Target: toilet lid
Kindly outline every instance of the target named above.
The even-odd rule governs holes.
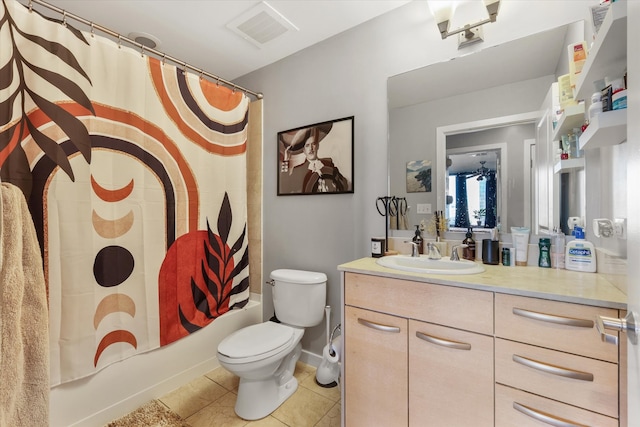
[[[288,326],[273,322],[269,321],[262,323],[246,327],[235,332],[230,335],[221,342],[218,347],[218,352],[230,358],[244,358],[274,352],[289,344],[293,338],[294,332],[292,328]]]

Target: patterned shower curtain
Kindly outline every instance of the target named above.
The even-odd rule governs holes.
[[[88,376],[113,363],[171,343],[201,329],[232,308],[245,306],[249,296],[247,235],[246,150],[249,99],[243,94],[220,86],[112,40],[79,30],[64,22],[46,19],[15,0],[0,0],[0,173],[3,180],[19,186],[27,199],[39,239],[49,297],[52,386]]]

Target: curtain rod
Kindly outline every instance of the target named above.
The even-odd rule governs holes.
[[[42,0],[29,0],[29,11],[33,10],[33,3],[43,6],[63,16],[63,23],[66,23],[66,18],[70,18],[91,27],[91,32],[98,30],[111,36],[117,38],[119,42],[124,41],[141,49],[141,53],[148,52],[160,57],[163,61],[168,60],[178,65],[182,66],[184,70],[189,69],[197,73],[201,76],[206,76],[214,80],[218,83],[222,83],[232,88],[254,96],[258,99],[263,99],[263,94],[255,92],[237,85],[208,72],[193,66],[185,62],[157,50],[149,47],[107,28],[61,9]]]

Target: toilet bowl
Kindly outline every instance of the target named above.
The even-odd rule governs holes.
[[[300,356],[302,347],[300,342],[304,333],[304,327],[317,325],[321,322],[326,298],[326,276],[321,273],[306,272],[295,270],[277,270],[272,272],[269,284],[273,285],[273,296],[276,315],[281,323],[269,321],[249,326],[234,332],[221,341],[218,347],[217,356],[221,366],[240,377],[240,381],[235,408],[236,414],[245,420],[255,420],[265,417],[274,411],[296,391],[298,383],[294,375],[296,363]]]

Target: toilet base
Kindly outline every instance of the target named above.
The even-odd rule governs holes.
[[[275,374],[267,378],[258,380],[242,378],[240,380],[238,391],[238,395],[235,406],[235,413],[240,417],[246,420],[255,420],[263,418],[269,415],[274,411],[292,395],[298,389],[298,380],[294,377],[295,367],[301,353],[301,345],[299,342],[294,350],[283,359]]]

